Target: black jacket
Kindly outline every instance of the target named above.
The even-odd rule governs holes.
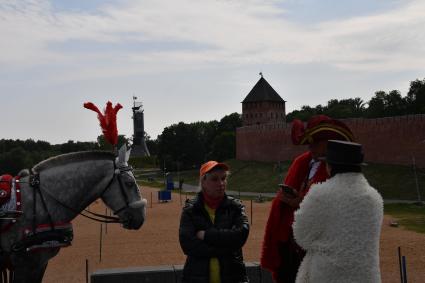
[[[221,283],[233,283],[248,282],[245,265],[243,261],[242,248],[246,241],[249,233],[249,224],[244,207],[240,201],[229,196],[225,196],[224,200],[216,210],[215,223],[213,224],[205,208],[201,192],[195,198],[187,201],[182,213],[180,222],[179,235],[180,244],[187,257],[184,267],[183,274],[183,282],[188,283],[209,283],[209,266],[210,258],[214,257],[218,258],[221,276]],[[206,230],[204,240],[196,239],[196,232],[200,230]]]

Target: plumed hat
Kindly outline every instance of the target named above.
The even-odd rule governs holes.
[[[298,145],[304,145],[323,140],[336,140],[353,141],[354,137],[350,129],[342,122],[338,120],[333,119],[325,115],[317,115],[310,118],[305,128],[303,122],[297,119],[292,122],[292,133],[291,133],[293,144]]]

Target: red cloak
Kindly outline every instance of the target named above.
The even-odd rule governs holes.
[[[289,206],[281,202],[278,197],[275,197],[272,204],[268,220],[266,226],[262,248],[261,261],[261,266],[266,269],[271,271],[274,278],[276,278],[277,272],[282,263],[282,258],[278,251],[279,243],[287,241],[292,231],[292,224],[294,220],[294,213],[296,209]],[[289,169],[286,177],[283,184],[285,184],[299,191],[300,191],[309,173],[312,156],[310,152],[308,151],[295,158]],[[313,177],[308,184],[307,189],[302,191],[301,194],[305,195],[308,191],[309,186],[312,184],[325,181],[328,177],[326,170],[325,162],[321,162],[318,169]]]

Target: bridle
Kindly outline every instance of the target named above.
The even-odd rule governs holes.
[[[114,161],[114,175],[113,179],[116,175],[121,193],[125,202],[125,206],[114,211],[115,216],[116,215],[120,213],[123,210],[130,207],[129,203],[130,204],[128,195],[125,189],[124,188],[123,182],[121,177],[123,173],[129,172],[133,172],[133,168],[130,165],[120,166],[117,169]],[[108,186],[105,191],[109,188],[112,182],[108,185]],[[102,196],[104,192],[100,195]]]
[[[29,183],[33,190],[33,200],[34,204],[33,213],[33,227],[35,227],[35,223],[36,207],[35,209],[36,201],[36,193],[38,192],[40,196],[44,209],[48,213],[49,221],[52,227],[54,226],[51,217],[44,200],[43,194],[49,195],[48,196],[63,207],[76,214],[98,222],[105,223],[119,223],[121,222],[119,217],[96,213],[89,211],[86,209],[83,210],[85,213],[78,211],[61,201],[57,199],[54,195],[47,191],[41,189],[40,184],[40,180],[39,173],[32,172]],[[129,208],[129,198],[124,188],[123,182],[121,176],[124,172],[125,173],[129,171],[132,172],[133,168],[129,165],[117,167],[113,159],[112,161],[114,166],[113,175],[106,186],[102,191],[100,195],[102,197],[108,190],[111,186],[115,179],[117,179],[121,194],[124,200],[125,204],[124,206],[114,211],[114,214],[116,215],[125,209]]]

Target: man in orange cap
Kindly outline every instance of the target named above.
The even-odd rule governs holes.
[[[287,186],[287,192],[279,190],[276,197],[273,201],[266,227],[262,248],[261,261],[261,266],[271,271],[274,279],[278,283],[286,283],[295,282],[297,271],[305,253],[295,242],[293,237],[292,224],[294,220],[294,212],[298,209],[301,202],[312,184],[325,181],[329,176],[326,170],[325,162],[320,158],[326,155],[327,140],[336,140],[353,141],[354,137],[349,128],[342,122],[323,115],[312,116],[304,129],[304,123],[299,120],[294,120],[292,127],[292,140],[295,145],[309,145],[309,150],[295,158],[290,167],[284,181],[284,185]]]
[[[249,282],[242,254],[242,247],[246,242],[249,232],[249,225],[243,204],[238,200],[226,195],[227,179],[229,168],[226,164],[215,161],[208,161],[200,167],[200,185],[201,191],[192,199],[187,201],[182,213],[180,222],[179,235],[180,244],[183,251],[187,256],[186,262],[184,266],[182,282],[199,282],[222,283],[227,282],[242,283]]]

